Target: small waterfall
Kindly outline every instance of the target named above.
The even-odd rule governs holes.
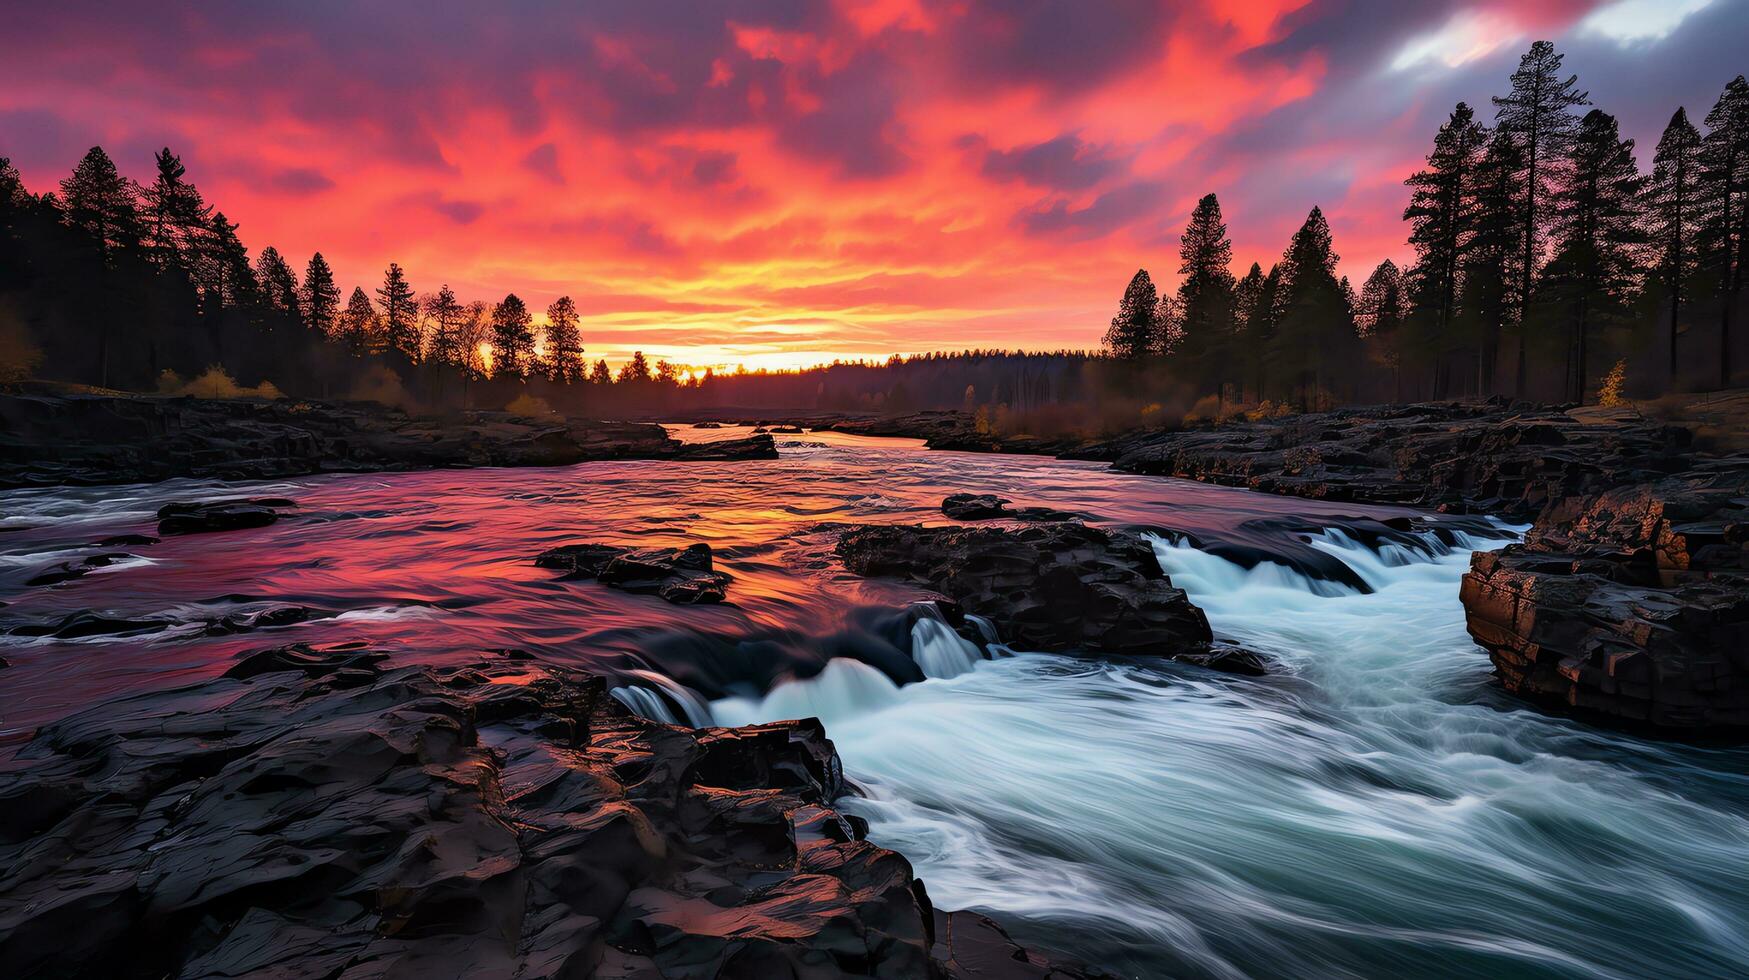
[[[911,656],[927,678],[948,678],[967,672],[983,657],[977,646],[959,635],[945,621],[930,617],[919,617],[913,625],[911,635],[912,645]]]
[[[645,682],[650,687],[634,684],[614,688],[609,693],[641,716],[669,724],[697,727],[708,727],[715,723],[709,705],[693,691],[669,677],[647,670],[630,670],[627,675]]]
[[[712,703],[709,709],[717,724],[728,726],[744,725],[776,720],[815,717],[831,725],[835,720],[865,716],[900,703],[900,687],[879,670],[860,661],[843,657],[830,660],[819,673],[810,678],[789,680],[778,685],[759,698],[725,698]]]

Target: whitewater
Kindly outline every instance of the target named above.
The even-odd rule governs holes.
[[[1505,545],[1515,528],[1369,547],[1340,531],[1341,516],[1388,516],[1383,509],[1293,500],[1110,472],[1093,464],[927,452],[914,442],[817,435],[787,441],[771,463],[607,463],[564,468],[311,478],[243,487],[187,482],[154,487],[0,494],[0,615],[23,622],[83,609],[188,622],[209,611],[294,600],[328,615],[262,636],[208,637],[188,628],[68,642],[0,636],[0,650],[15,666],[0,674],[0,744],[16,746],[34,725],[99,697],[219,672],[242,648],[360,638],[437,662],[513,645],[609,671],[620,699],[642,714],[686,726],[821,717],[860,793],[841,807],[870,821],[870,839],[909,858],[938,906],[993,913],[1020,939],[1132,976],[1343,976],[1720,977],[1749,975],[1749,750],[1641,738],[1534,710],[1502,694],[1464,628],[1457,587],[1473,550]],[[1083,512],[1102,523],[1146,528],[1163,569],[1207,614],[1216,635],[1266,655],[1275,666],[1267,678],[1232,677],[1161,659],[1086,659],[975,645],[912,605],[908,589],[853,579],[829,555],[836,528],[855,522],[941,522],[940,497],[963,489]],[[564,540],[618,540],[639,544],[709,540],[732,575],[731,608],[693,610],[568,582],[528,566],[533,553]],[[304,519],[206,542],[168,541],[68,588],[25,589],[25,573],[91,539],[139,525],[159,501],[222,491],[296,496]],[[875,665],[891,650],[913,659],[927,679],[900,687]],[[1343,578],[1308,573],[1307,548],[1346,568]],[[1222,544],[1282,554],[1244,567]],[[1269,522],[1287,518],[1327,530],[1290,533]]]

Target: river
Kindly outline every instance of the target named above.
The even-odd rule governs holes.
[[[816,433],[780,438],[779,460],[731,462],[601,462],[563,468],[321,476],[239,486],[186,480],[146,486],[10,491],[0,495],[0,620],[17,626],[90,610],[141,624],[132,633],[67,640],[0,635],[0,754],[13,755],[35,727],[100,699],[219,674],[238,652],[280,643],[367,640],[403,662],[458,662],[512,646],[616,675],[628,704],[675,721],[730,723],[819,715],[864,794],[842,806],[869,819],[872,839],[909,857],[939,906],[989,911],[1021,939],[1135,976],[1745,976],[1749,964],[1749,750],[1643,739],[1527,709],[1491,685],[1488,659],[1467,639],[1456,591],[1471,548],[1501,546],[1513,532],[1457,535],[1458,547],[1366,548],[1337,530],[1309,534],[1284,525],[1338,526],[1343,515],[1386,517],[1407,512],[1266,496],[1043,458],[927,452],[918,441]],[[1164,660],[1090,660],[1023,652],[989,661],[946,631],[902,615],[913,590],[849,576],[831,554],[839,524],[942,522],[940,498],[954,491],[992,492],[1113,523],[1181,531],[1152,539],[1161,563],[1224,636],[1272,657],[1278,668],[1264,679],[1219,675]],[[581,540],[670,546],[705,540],[734,580],[724,607],[681,607],[555,576],[530,561],[541,549]],[[101,549],[91,543],[122,533],[148,533],[163,502],[238,495],[295,497],[298,513],[266,528]],[[72,582],[26,587],[46,566],[100,552],[131,555]],[[210,636],[257,613],[290,605],[304,609],[297,625]],[[893,654],[915,657],[931,679],[899,688],[871,664]],[[1234,548],[1282,556],[1247,568],[1228,560]],[[1307,554],[1343,568],[1344,576],[1308,575]],[[745,430],[675,430],[685,439],[733,436]]]

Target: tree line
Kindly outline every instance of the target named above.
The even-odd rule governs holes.
[[[1468,103],[1459,102],[1436,134],[1424,167],[1409,177],[1408,242],[1416,257],[1406,270],[1383,260],[1357,290],[1337,270],[1329,224],[1316,206],[1268,271],[1255,261],[1242,277],[1232,274],[1233,251],[1216,194],[1200,199],[1180,240],[1178,290],[1161,295],[1144,269],[1132,277],[1104,339],[1109,354],[1223,402],[1252,403],[1273,399],[1304,407],[1331,402],[1502,394],[1577,402],[1592,396],[1612,364],[1626,361],[1639,392],[1730,386],[1739,354],[1733,346],[1733,320],[1743,307],[1743,271],[1749,260],[1749,85],[1741,74],[1728,83],[1697,129],[1681,107],[1670,117],[1645,173],[1613,115],[1594,107],[1551,43],[1538,40],[1524,55],[1487,126]]]

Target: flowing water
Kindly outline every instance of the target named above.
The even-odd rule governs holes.
[[[280,643],[367,640],[405,662],[457,662],[511,646],[611,673],[634,711],[685,725],[821,716],[864,795],[842,805],[870,819],[872,839],[909,856],[939,906],[990,911],[1022,939],[1136,976],[1745,976],[1749,963],[1749,751],[1640,739],[1526,709],[1491,686],[1487,658],[1467,640],[1456,590],[1470,549],[1504,544],[1509,530],[1363,545],[1339,518],[1404,512],[1295,500],[1110,472],[1098,464],[924,451],[918,442],[813,434],[780,443],[781,459],[749,462],[607,462],[565,468],[314,477],[246,486],[184,481],[140,487],[7,492],[0,504],[0,623],[35,625],[87,610],[139,624],[129,633],[68,639],[0,637],[0,752],[12,753],[37,725],[107,696],[215,675],[240,651]],[[940,497],[965,489],[1151,529],[1160,563],[1208,614],[1216,633],[1271,656],[1279,666],[1269,678],[1228,677],[1162,660],[1106,661],[1021,652],[989,660],[941,623],[910,609],[912,589],[848,576],[830,553],[838,524],[941,522]],[[725,607],[683,607],[555,577],[530,562],[544,548],[579,540],[658,545],[707,541],[734,580]],[[300,511],[268,528],[111,547],[91,544],[116,534],[147,532],[162,502],[246,494],[296,497]],[[48,587],[23,584],[48,566],[96,553],[130,554],[80,579]],[[251,615],[289,605],[304,609],[298,624],[234,633]],[[742,434],[680,430],[689,439]]]

